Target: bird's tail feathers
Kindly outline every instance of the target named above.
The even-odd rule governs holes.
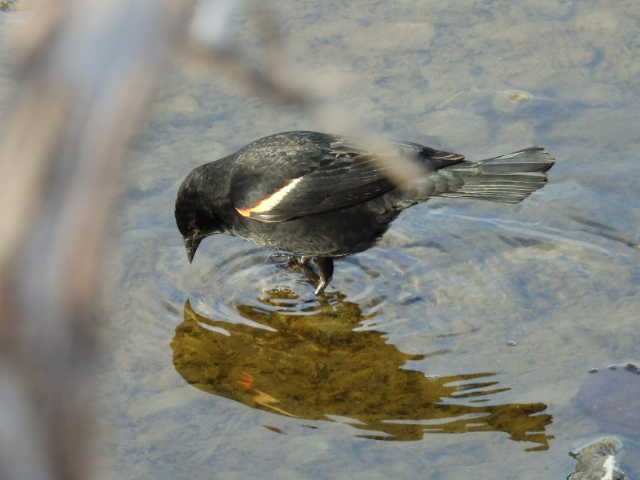
[[[476,162],[464,162],[436,172],[446,178],[447,187],[445,191],[433,192],[436,196],[480,199],[503,203],[517,203],[528,197],[531,193],[545,185],[547,178],[546,172],[554,165],[554,159],[546,150],[540,147],[533,147]]]

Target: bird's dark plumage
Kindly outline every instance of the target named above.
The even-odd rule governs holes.
[[[196,168],[184,179],[177,196],[175,214],[178,227],[183,237],[190,262],[202,238],[215,233],[226,233],[239,236],[268,247],[289,252],[297,256],[315,258],[320,271],[320,284],[315,292],[320,293],[330,281],[334,258],[362,251],[373,245],[403,209],[433,197],[451,197],[474,198],[506,203],[517,203],[546,183],[546,172],[553,164],[553,159],[544,149],[536,147],[477,162],[466,161],[462,155],[437,150],[412,142],[396,142],[396,147],[424,167],[425,174],[408,189],[400,190],[391,181],[381,163],[372,160],[374,155],[338,136],[306,131],[295,131],[271,135],[252,142],[232,155]]]

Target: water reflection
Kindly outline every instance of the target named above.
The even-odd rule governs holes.
[[[504,431],[512,440],[536,443],[530,450],[546,450],[551,436],[544,431],[552,420],[543,403],[491,405],[491,396],[510,389],[493,380],[494,373],[473,373],[461,375],[430,377],[419,371],[402,368],[408,360],[423,360],[428,356],[406,354],[387,342],[382,331],[354,330],[370,317],[363,314],[358,304],[347,301],[341,293],[329,294],[316,312],[292,316],[291,307],[297,296],[289,290],[268,291],[260,306],[243,305],[235,307],[241,316],[264,327],[207,318],[195,312],[187,300],[184,309],[184,322],[178,326],[172,344],[174,366],[187,382],[204,391],[236,400],[254,408],[292,417],[317,420],[338,420],[364,432],[357,436],[380,440],[419,440],[427,433],[458,433],[488,431]]]

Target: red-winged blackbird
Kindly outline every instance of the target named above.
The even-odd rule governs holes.
[[[313,258],[320,272],[316,294],[320,294],[330,282],[333,271],[333,259],[368,249],[382,236],[402,210],[432,197],[456,197],[480,199],[504,203],[518,203],[547,182],[546,172],[554,163],[553,159],[543,148],[535,147],[476,162],[465,161],[463,155],[440,151],[413,142],[395,142],[396,148],[422,165],[426,173],[409,189],[398,189],[389,179],[380,163],[372,161],[373,154],[358,147],[339,136],[307,131],[291,131],[272,135],[256,140],[231,155],[195,168],[184,180],[178,192],[175,209],[176,222],[183,237],[189,261],[191,261],[202,239],[214,233],[226,233],[242,237],[261,245],[291,253],[303,265]]]

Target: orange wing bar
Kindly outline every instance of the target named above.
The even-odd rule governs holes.
[[[264,213],[268,212],[277,206],[296,186],[304,177],[299,177],[289,180],[284,186],[272,194],[261,200],[253,207],[242,209],[234,208],[242,217],[251,218],[251,213]]]

